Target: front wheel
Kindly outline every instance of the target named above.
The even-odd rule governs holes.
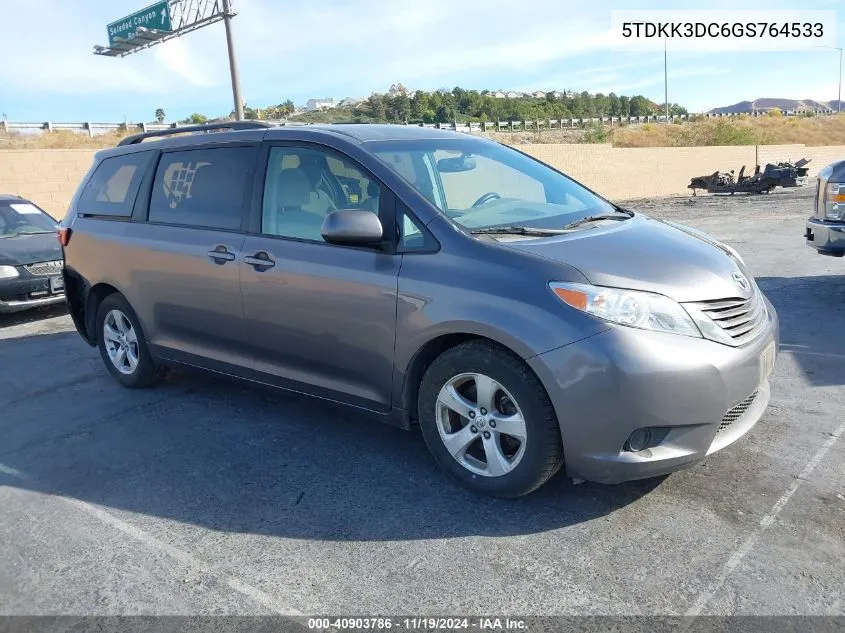
[[[103,300],[97,311],[96,324],[98,335],[98,347],[104,364],[115,379],[126,387],[137,388],[153,384],[161,378],[163,371],[154,365],[136,315],[127,301],[120,295],[115,293],[108,296]]]
[[[558,424],[553,407],[543,386],[522,360],[492,343],[472,341],[447,350],[433,362],[423,377],[418,404],[418,417],[426,444],[438,463],[462,484],[473,491],[501,497],[517,497],[533,491],[553,476],[562,466],[562,446]]]

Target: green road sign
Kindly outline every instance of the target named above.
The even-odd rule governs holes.
[[[163,0],[107,25],[109,44],[114,45],[118,38],[127,39],[134,35],[139,26],[148,29],[168,32],[172,30],[171,19],[167,0]]]

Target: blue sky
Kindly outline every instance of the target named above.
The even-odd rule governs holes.
[[[411,89],[453,88],[535,90],[565,89],[642,95],[663,102],[663,52],[615,53],[607,42],[611,9],[660,9],[666,3],[617,1],[591,3],[544,0],[516,3],[509,0],[428,0],[413,3],[401,0],[232,0],[238,14],[233,23],[244,98],[251,107],[275,104],[289,98],[302,105],[309,97],[362,97],[400,81]],[[222,22],[124,59],[94,56],[91,46],[106,43],[106,24],[148,4],[150,0],[41,0],[27,4],[16,0],[0,0],[2,20],[0,45],[0,110],[12,121],[151,121],[156,107],[164,107],[170,121],[197,111],[213,116],[228,113],[233,108]],[[839,57],[835,51],[712,53],[673,52],[669,47],[669,99],[696,111],[760,97],[836,99]],[[742,9],[837,9],[842,0],[745,1]],[[677,0],[671,8],[735,9],[736,2],[709,1],[701,5]],[[845,10],[837,14],[837,46],[845,45]]]

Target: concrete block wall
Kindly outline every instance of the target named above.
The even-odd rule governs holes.
[[[638,148],[614,148],[609,145],[538,145],[520,146],[519,149],[556,167],[606,197],[613,199],[642,198],[692,193],[687,187],[691,177],[734,169],[737,173],[744,163],[753,172],[755,146]]]
[[[0,150],[0,193],[20,195],[31,200],[56,217],[62,218],[79,183],[93,162],[95,150]]]
[[[845,146],[807,147],[799,145],[643,148],[615,148],[609,145],[538,144],[534,145],[519,145],[519,149],[554,166],[610,199],[626,199],[689,194],[688,184],[690,177],[733,169],[737,172],[745,164],[747,173],[752,173],[757,160],[762,165],[768,162],[795,161],[804,157],[811,159],[809,174],[814,177],[826,164],[845,158]],[[18,194],[31,199],[58,218],[63,217],[74,191],[93,161],[95,150],[2,150],[0,154],[0,193]]]

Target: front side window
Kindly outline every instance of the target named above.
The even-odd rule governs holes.
[[[327,215],[339,209],[362,209],[378,214],[381,196],[380,184],[369,177],[350,160],[314,148],[286,147],[271,147],[266,172],[262,210],[262,233],[272,235],[317,241],[322,242],[321,229]]]
[[[508,147],[480,139],[464,138],[374,142],[369,145],[378,158],[402,177],[433,204],[460,225],[470,230],[513,225],[541,228],[559,228],[584,217],[613,212],[614,207],[577,183],[546,166]]]
[[[150,150],[103,159],[87,183],[79,201],[79,212],[91,215],[105,215],[121,217],[127,217],[131,215],[142,177],[153,155]]]
[[[194,150],[164,153],[161,157],[154,181],[149,210],[149,221],[169,224],[193,226],[207,228],[233,230],[240,229],[246,180],[254,149],[249,147],[230,147],[226,148],[206,148]]]

